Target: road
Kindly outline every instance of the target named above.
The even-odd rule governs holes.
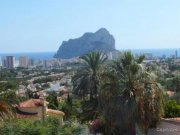
[[[150,129],[149,133],[147,134],[150,135],[180,135],[180,122],[178,123],[170,122],[162,121],[159,126],[155,129]]]
[[[148,135],[180,135],[180,121],[179,123],[175,122],[168,122],[162,121],[159,126],[155,129],[150,129],[148,133]],[[89,132],[88,126],[81,135],[91,135]],[[137,135],[141,135],[143,134],[139,134]],[[100,135],[99,133],[98,135]]]

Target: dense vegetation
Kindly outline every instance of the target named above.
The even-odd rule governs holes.
[[[82,57],[83,63],[84,66],[78,71],[73,78],[74,92],[83,99],[82,108],[82,113],[80,119],[85,122],[88,121],[92,121],[90,125],[93,133],[102,133],[106,135],[115,134],[127,134],[132,135],[136,134],[136,130],[135,125],[137,124],[142,131],[147,134],[148,128],[156,126],[160,119],[163,113],[163,97],[162,90],[161,86],[157,83],[157,79],[156,75],[151,66],[147,66],[142,64],[144,57],[145,56],[141,56],[136,58],[129,52],[123,53],[119,59],[115,61],[108,65],[105,64],[106,59],[105,55],[98,52],[93,52]]]
[[[51,77],[45,77],[43,78],[37,79],[33,81],[34,84],[39,83],[39,84],[44,83],[51,82],[55,80]]]
[[[0,122],[0,134],[3,135],[80,135],[82,131],[84,128],[85,127],[81,125],[65,124],[64,126],[60,126],[59,120],[55,118],[51,117],[50,117],[45,121],[43,122],[39,120],[34,121],[30,120],[18,120],[6,122],[2,124]]]
[[[143,133],[147,134],[149,128],[156,127],[162,116],[163,117],[180,117],[180,77],[173,74],[163,74],[159,68],[158,70],[158,64],[143,64],[144,56],[135,57],[129,52],[124,52],[117,60],[111,61],[107,61],[107,56],[103,53],[97,52],[93,52],[81,57],[81,63],[76,63],[74,70],[64,70],[68,75],[72,76],[73,91],[65,92],[61,91],[60,93],[54,92],[47,92],[48,97],[46,99],[49,103],[47,108],[63,111],[65,115],[64,119],[66,124],[64,126],[60,127],[57,119],[53,118],[48,118],[45,122],[39,121],[23,120],[11,119],[15,117],[15,111],[13,105],[28,98],[39,98],[38,91],[33,92],[27,89],[26,93],[27,97],[17,97],[15,93],[20,83],[27,86],[27,80],[16,79],[17,72],[22,72],[26,75],[34,72],[32,70],[22,69],[12,70],[2,69],[0,76],[0,133],[11,135],[15,134],[20,135],[39,135],[43,134],[56,135],[74,135],[79,134],[83,129],[82,123],[89,127],[91,133],[101,133],[105,135],[118,134],[136,135],[137,126]],[[49,87],[48,82],[54,81],[59,78],[44,77],[33,81],[34,84],[40,84],[41,88],[45,89]],[[172,90],[176,93],[170,97],[165,94],[167,90]],[[41,70],[37,70],[36,68],[37,75],[47,75]],[[53,69],[52,73],[58,73],[62,71],[57,69]],[[61,102],[57,101],[60,96]],[[179,67],[175,67],[174,71]]]
[[[167,102],[166,100],[165,107],[165,117],[169,118],[174,117],[179,117],[180,115],[180,104],[179,106],[175,100],[168,100]]]
[[[74,95],[73,94],[73,99],[68,93],[67,99],[63,100],[62,102],[58,102],[57,98],[58,96],[58,94],[57,93],[53,91],[54,92],[49,92],[49,96],[47,98],[48,103],[49,101],[48,108],[62,111],[65,113],[65,117],[64,117],[66,121],[76,120],[79,114],[79,111],[81,107],[81,100],[77,97]]]

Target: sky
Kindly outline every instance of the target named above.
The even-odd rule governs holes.
[[[0,53],[19,52],[53,52],[57,51],[62,42],[72,38],[76,38],[82,36],[86,32],[94,32],[103,27],[107,29],[116,39],[116,49],[145,49],[168,48],[180,48],[180,0],[0,0]]]

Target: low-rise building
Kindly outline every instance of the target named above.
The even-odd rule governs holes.
[[[62,126],[63,122],[64,112],[57,110],[48,109],[48,105],[49,103],[42,98],[38,99],[30,99],[26,101],[22,102],[17,105],[15,105],[16,110],[17,118],[24,118],[22,119],[26,118],[37,119],[43,120],[47,118],[46,117],[50,116],[58,118]]]

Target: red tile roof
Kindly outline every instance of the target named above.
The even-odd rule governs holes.
[[[41,99],[32,99],[19,103],[18,107],[23,108],[32,108],[42,106],[43,104]],[[46,101],[44,101],[44,105],[47,106],[48,104],[48,102]]]

